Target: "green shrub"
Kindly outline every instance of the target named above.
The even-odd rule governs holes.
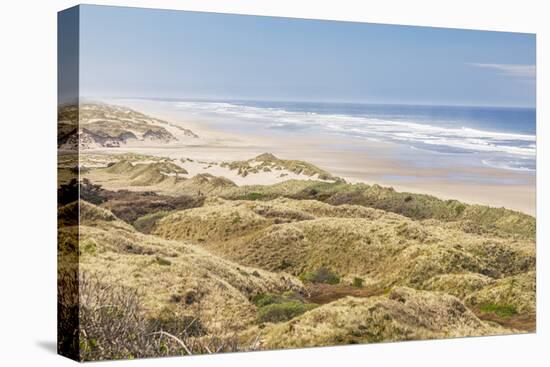
[[[339,276],[326,267],[321,267],[315,271],[306,273],[301,276],[302,280],[313,283],[337,284],[341,282]]]
[[[358,277],[354,277],[352,284],[352,286],[358,288],[362,288],[364,283],[364,281],[363,279]]]
[[[307,304],[297,301],[289,301],[291,302],[277,303],[273,303],[266,306],[260,308],[258,320],[261,322],[282,322],[287,321],[304,313],[314,308],[317,305],[311,304]]]
[[[316,304],[309,303],[305,303],[303,297],[298,293],[294,291],[287,291],[281,294],[265,293],[259,294],[253,297],[251,301],[258,307],[258,322],[280,322],[289,320],[304,313],[305,312],[316,307]]]
[[[276,303],[280,303],[284,301],[284,297],[280,295],[275,294],[271,293],[260,293],[262,294],[255,295],[252,299],[252,303],[253,303],[258,307],[263,307],[272,304]]]

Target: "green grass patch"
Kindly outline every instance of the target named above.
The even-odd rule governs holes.
[[[493,313],[500,317],[505,318],[510,318],[518,313],[516,307],[512,305],[508,304],[499,304],[489,303],[481,306],[480,311],[484,313]]]
[[[150,234],[154,226],[159,220],[163,218],[170,213],[166,211],[159,211],[154,213],[148,214],[138,218],[134,221],[133,226],[139,231],[146,234]]]
[[[262,193],[257,192],[253,192],[245,195],[243,195],[242,200],[252,200],[252,201],[256,200],[260,200],[266,197],[266,195]]]
[[[264,307],[271,304],[279,303],[284,302],[285,298],[281,295],[270,293],[263,293],[256,295],[252,298],[252,302],[258,307]]]
[[[316,304],[308,304],[297,301],[289,301],[291,302],[276,303],[270,304],[266,306],[260,308],[258,314],[258,322],[282,322],[287,321],[304,313],[316,307]]]
[[[269,293],[264,293],[254,296],[251,301],[258,307],[258,322],[282,322],[287,321],[304,313],[316,307],[318,305],[311,303],[306,303],[301,295],[293,291],[288,291],[281,294]]]
[[[79,251],[81,255],[88,254],[92,255],[96,254],[97,250],[97,246],[96,242],[92,239],[87,239],[83,241],[82,241],[79,247]]]

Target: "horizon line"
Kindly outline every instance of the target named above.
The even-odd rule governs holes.
[[[89,99],[99,98],[112,99],[127,99],[150,100],[177,101],[191,101],[214,102],[266,102],[289,103],[318,103],[350,105],[384,105],[407,106],[443,107],[461,107],[484,108],[520,109],[532,109],[536,110],[536,104],[532,106],[522,105],[495,105],[448,103],[434,103],[432,104],[424,102],[419,103],[405,102],[377,102],[351,101],[303,100],[293,100],[254,98],[229,98],[181,97],[158,97],[136,96],[80,96],[80,98]]]

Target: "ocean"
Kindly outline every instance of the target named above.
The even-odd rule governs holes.
[[[260,129],[289,133],[322,134],[345,136],[358,139],[384,141],[404,145],[427,152],[469,159],[474,163],[501,169],[531,172],[536,171],[536,110],[532,108],[473,107],[453,106],[395,105],[294,102],[236,101],[164,101],[185,112],[221,121],[236,120],[240,123]]]

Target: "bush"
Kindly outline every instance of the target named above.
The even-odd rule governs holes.
[[[281,294],[267,293],[262,293],[253,297],[251,301],[259,308],[258,313],[258,322],[280,322],[289,320],[304,313],[305,312],[316,307],[318,305],[311,303],[305,303],[303,298],[299,293],[292,291],[288,291]]]
[[[95,278],[84,275],[80,277],[79,337],[80,360],[99,360],[129,358],[148,357],[159,355],[159,346],[156,339],[152,339],[140,306],[140,299],[138,293],[134,290],[119,286],[109,286],[98,282]]]
[[[204,197],[182,195],[175,197],[157,194],[153,192],[134,192],[125,190],[113,191],[103,190],[102,193],[107,200],[101,206],[109,210],[119,218],[128,223],[132,224],[141,217],[160,212],[168,212],[176,210],[182,210],[202,206],[205,199]]]
[[[248,351],[257,349],[257,344],[245,345],[234,336],[226,336],[227,330],[220,330],[218,334],[207,334],[207,329],[201,321],[200,312],[187,309],[165,307],[157,315],[148,315],[148,310],[142,306],[141,295],[134,289],[122,286],[100,282],[97,277],[75,271],[60,271],[58,278],[58,349],[61,354],[82,361],[143,358],[176,355],[199,354],[211,353],[213,350],[223,352]],[[171,301],[181,301],[181,297],[175,296]]]
[[[303,274],[301,277],[303,281],[307,281],[313,283],[337,284],[340,282],[339,276],[326,267],[322,267],[315,271]]]
[[[314,308],[317,305],[311,304],[307,304],[297,301],[289,301],[291,302],[277,303],[273,303],[266,306],[260,308],[258,320],[261,322],[282,322],[287,321],[304,313]]]
[[[358,277],[354,277],[352,284],[352,286],[358,288],[362,288],[364,283],[364,281],[363,279]]]
[[[58,205],[65,205],[76,200],[81,199],[97,205],[98,205],[106,201],[102,194],[104,190],[98,185],[92,184],[88,179],[84,179],[80,182],[75,179],[71,179],[71,181],[66,184],[61,184],[58,189]]]
[[[57,306],[58,333],[57,338],[57,349],[59,354],[75,359],[79,359],[79,354],[78,335],[80,326],[79,321],[79,282],[77,270],[60,270],[58,274],[57,293],[58,297]]]

